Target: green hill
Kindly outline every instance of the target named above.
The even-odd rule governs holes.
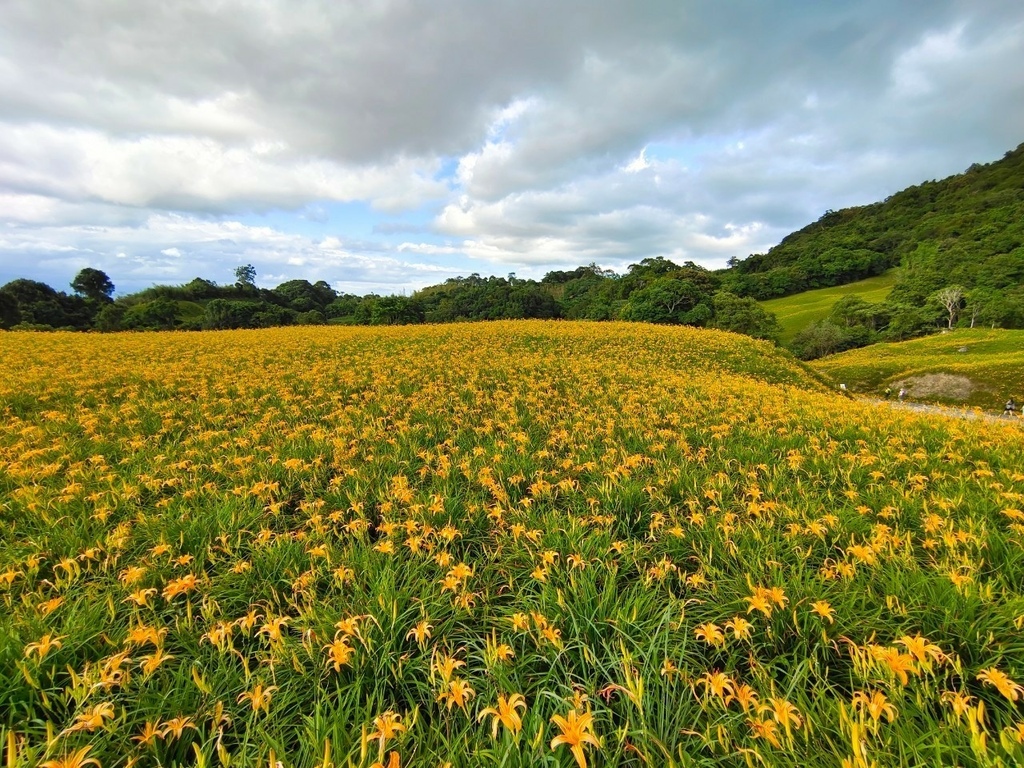
[[[904,385],[912,398],[949,404],[974,406],[998,411],[1009,396],[1024,401],[1024,331],[992,329],[959,329],[951,332],[898,343],[877,344],[865,349],[854,350],[824,358],[813,363],[813,368],[848,386],[852,391],[881,394],[887,386],[895,390]]]
[[[881,274],[892,266],[904,267],[893,287],[892,301],[918,303],[933,292],[951,284],[994,291],[1015,291],[1018,297],[1024,277],[1024,143],[999,160],[985,165],[975,164],[961,174],[912,186],[876,204],[826,212],[819,220],[790,235],[765,254],[755,254],[737,264],[724,275],[728,289],[738,294],[764,300],[824,287],[840,285]]]
[[[782,328],[780,340],[783,344],[789,343],[797,333],[811,323],[828,317],[834,305],[844,297],[855,296],[865,301],[874,303],[885,301],[897,279],[897,270],[890,270],[882,275],[840,286],[818,289],[776,299],[759,302],[761,307],[776,316]]]

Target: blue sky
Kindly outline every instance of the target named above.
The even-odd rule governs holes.
[[[1024,140],[1024,4],[1007,0],[866,0],[857,3],[761,2],[522,0],[351,3],[225,0],[219,3],[93,0],[9,0],[0,6],[0,283],[24,276],[62,288],[86,265],[105,270],[123,294],[156,283],[184,283],[197,276],[228,283],[236,266],[252,262],[263,286],[294,278],[325,279],[341,292],[406,292],[470,272],[530,277],[591,262],[620,271],[645,257],[660,256],[714,266],[764,250],[829,209],[871,202],[917,182],[997,159]]]

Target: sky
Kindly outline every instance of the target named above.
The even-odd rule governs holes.
[[[24,276],[63,289],[84,266],[106,271],[122,295],[155,284],[181,284],[197,277],[231,284],[236,266],[252,263],[264,288],[292,279],[324,280],[344,293],[406,293],[468,273],[530,277],[592,263],[621,273],[643,258],[659,256],[713,267],[766,250],[829,210],[877,201],[912,184],[961,172],[975,162],[992,162],[1024,141],[1024,2],[1012,0],[419,0],[1,0],[0,5],[0,284]]]

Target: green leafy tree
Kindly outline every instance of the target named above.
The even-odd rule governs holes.
[[[110,301],[115,288],[114,284],[103,271],[89,267],[80,270],[70,284],[75,293],[86,298],[98,303],[105,303]]]
[[[234,273],[237,283],[241,286],[255,286],[255,281],[257,274],[255,267],[251,264],[246,264],[235,268]]]
[[[110,302],[102,307],[97,314],[94,324],[96,329],[105,332],[112,332],[121,330],[123,321],[127,310],[126,306],[117,302]]]
[[[128,330],[169,330],[175,328],[177,321],[177,304],[169,299],[161,297],[148,302],[137,304],[128,308],[121,319],[121,326]]]
[[[790,345],[792,350],[800,359],[807,360],[815,359],[839,352],[844,348],[845,333],[843,328],[828,320],[822,320],[811,324],[799,332],[794,338]]]
[[[762,308],[756,301],[750,298],[742,298],[728,292],[722,291],[713,295],[714,319],[712,326],[720,329],[748,335],[758,339],[777,340],[782,331],[781,327],[775,315]]]
[[[622,319],[665,324],[705,325],[713,316],[712,293],[708,287],[697,284],[692,280],[671,276],[666,276],[655,279],[647,285],[632,293],[622,311]]]

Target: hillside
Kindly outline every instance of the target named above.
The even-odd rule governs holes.
[[[766,311],[775,315],[782,329],[779,340],[784,345],[790,343],[798,333],[812,323],[828,318],[838,301],[848,297],[855,297],[865,302],[878,303],[887,299],[897,278],[898,270],[892,269],[881,275],[834,287],[811,290],[789,296],[759,302],[760,306]]]
[[[790,235],[765,254],[755,254],[737,264],[728,274],[728,287],[738,294],[765,299],[841,284],[876,275],[893,266],[904,266],[893,292],[898,301],[920,301],[934,291],[952,283],[995,290],[1021,287],[1024,275],[1024,143],[999,160],[985,165],[975,164],[961,174],[912,186],[872,205],[827,212],[819,220]]]
[[[1024,604],[1021,513],[1024,449],[1017,427],[909,414],[849,400],[823,387],[784,351],[734,334],[642,324],[507,322],[388,328],[306,328],[159,334],[0,334],[0,601],[0,737],[7,765],[235,765],[436,767],[578,765],[570,745],[592,765],[758,765],[803,768],[856,764],[863,753],[884,765],[1020,763],[1019,706],[1010,699],[1024,675],[1024,641],[1015,629]],[[982,716],[992,739],[980,747],[973,724]]]
[[[1024,403],[1024,331],[1004,330],[958,329],[952,332],[898,343],[875,344],[869,348],[845,352],[815,361],[813,367],[837,381],[846,383],[852,391],[880,395],[887,386],[895,390],[905,386],[911,398],[953,405],[975,406],[991,411],[1000,411],[1009,396]]]

